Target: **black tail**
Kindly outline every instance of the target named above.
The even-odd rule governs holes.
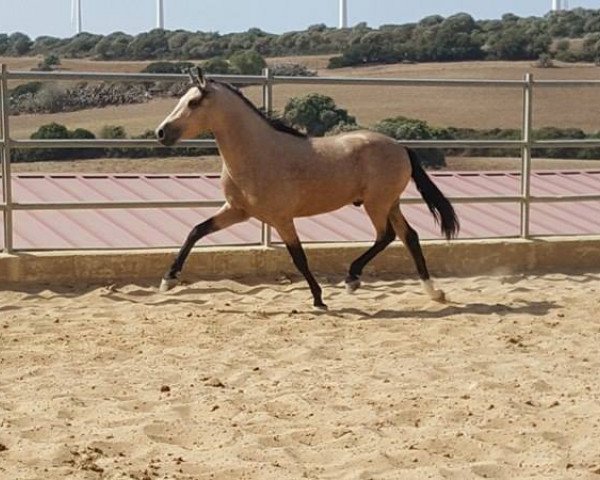
[[[458,218],[453,207],[449,201],[432,181],[423,168],[419,160],[415,151],[407,148],[412,168],[412,177],[418,190],[425,201],[429,209],[435,217],[436,223],[441,224],[441,230],[448,240],[457,236],[460,226]]]

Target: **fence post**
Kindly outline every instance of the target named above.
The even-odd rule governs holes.
[[[525,76],[525,84],[523,92],[523,144],[521,153],[522,157],[521,174],[521,198],[520,225],[521,238],[529,238],[530,234],[530,217],[531,175],[532,147],[533,141],[532,137],[533,121],[533,91],[534,83],[532,74],[528,73]]]
[[[263,108],[266,115],[270,116],[273,112],[273,82],[272,84],[273,75],[272,71],[268,67],[263,69],[263,75],[265,78],[265,82],[263,85]],[[272,244],[272,230],[271,226],[265,223],[262,223],[261,240],[261,244],[266,247],[270,247]]]
[[[3,200],[6,206],[4,212],[4,253],[13,253],[13,222],[12,199],[11,166],[10,143],[9,114],[9,97],[8,92],[7,69],[6,65],[2,63],[0,73],[0,111],[2,138],[4,142],[1,153]]]

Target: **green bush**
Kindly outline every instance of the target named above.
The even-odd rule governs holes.
[[[51,71],[61,64],[60,58],[54,54],[46,55],[42,61],[37,64],[37,70],[42,71]]]
[[[34,95],[43,87],[44,83],[36,81],[37,82],[30,82],[16,86],[15,88],[10,91],[10,95],[11,99],[16,99],[16,97],[27,95]]]
[[[31,135],[31,139],[66,139],[70,138],[70,133],[67,127],[61,124],[53,122],[53,123],[43,125],[35,132]]]
[[[356,125],[356,119],[348,114],[346,110],[337,107],[334,101],[331,97],[316,93],[312,93],[304,96],[291,98],[284,108],[283,118],[290,124],[295,127],[303,130],[310,136],[322,136],[331,130],[345,124]]]
[[[71,148],[66,149],[34,149],[17,151],[15,157],[15,161],[27,162],[32,161],[59,160],[64,160],[90,158],[96,158],[103,155],[103,149],[83,149],[79,150]],[[66,126],[53,122],[53,123],[42,125],[37,131],[32,134],[30,138],[36,140],[55,140],[78,139],[94,139],[95,135],[90,131],[80,128],[71,131]]]
[[[425,121],[407,118],[399,115],[399,117],[385,119],[374,126],[374,130],[384,134],[401,142],[404,140],[427,140],[440,139],[436,133],[441,133],[428,125]],[[419,157],[425,166],[431,168],[440,168],[446,165],[444,151],[440,149],[419,149]],[[443,136],[448,136],[445,130]]]
[[[100,131],[100,138],[107,139],[123,139],[128,138],[124,127],[116,125],[104,125]]]
[[[255,50],[251,50],[247,51],[241,51],[234,54],[228,59],[231,66],[232,73],[244,75],[260,75],[267,64],[264,58]]]
[[[225,75],[231,73],[231,67],[228,61],[222,57],[217,57],[204,61],[201,66],[204,72],[210,74]]]

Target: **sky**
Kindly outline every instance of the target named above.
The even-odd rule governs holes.
[[[209,31],[224,33],[244,31],[256,27],[268,32],[277,33],[305,29],[311,25],[322,23],[332,27],[338,24],[338,0],[183,0],[165,0],[165,28],[172,30]],[[552,0],[417,0],[410,2],[403,0],[348,0],[350,25],[365,21],[374,28],[382,24],[399,24],[416,21],[428,15],[439,14],[446,16],[460,12],[467,12],[477,19],[498,18],[504,13],[510,12],[522,16],[542,16],[550,10]],[[49,35],[63,38],[74,35],[74,27],[71,21],[71,0],[0,0],[0,33],[11,33],[19,30],[33,38],[42,35]],[[82,0],[83,22],[84,31],[103,34],[119,31],[134,34],[149,30],[155,26],[155,0]],[[579,7],[600,9],[600,0],[570,0],[569,4],[571,8]]]

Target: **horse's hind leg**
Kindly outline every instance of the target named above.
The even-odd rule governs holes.
[[[440,301],[444,301],[445,297],[444,292],[440,290],[436,290],[430,277],[426,263],[419,241],[419,237],[417,233],[407,222],[401,212],[398,205],[393,207],[390,213],[389,218],[396,233],[406,246],[414,260],[419,276],[426,292],[433,300]]]
[[[393,227],[388,218],[389,212],[384,208],[378,205],[373,207],[367,203],[365,209],[373,224],[377,235],[375,243],[362,255],[352,262],[347,276],[345,280],[347,292],[351,293],[357,290],[361,284],[360,278],[362,274],[364,267],[388,246],[396,237]]]
[[[192,229],[171,266],[161,281],[160,290],[164,292],[169,290],[177,284],[179,275],[190,252],[195,244],[203,237],[207,235],[218,231],[240,222],[247,220],[249,217],[244,211],[233,207],[226,203],[215,215]]]
[[[327,310],[327,306],[322,302],[322,290],[318,283],[312,274],[309,268],[308,261],[298,236],[293,222],[289,222],[284,225],[275,225],[276,229],[286,246],[292,258],[293,262],[296,267],[303,275],[309,285],[313,298],[313,303],[314,307],[323,310]]]

